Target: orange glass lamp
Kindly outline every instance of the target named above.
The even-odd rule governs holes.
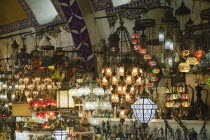
[[[120,66],[119,69],[119,74],[120,76],[124,76],[125,71],[124,66]]]
[[[111,77],[112,75],[112,68],[111,67],[107,67],[105,73],[106,71],[106,76]]]
[[[125,110],[123,109],[120,110],[119,118],[121,119],[125,119],[126,114],[125,116]]]
[[[118,94],[113,94],[112,93],[111,98],[112,103],[116,104],[119,103],[119,99]]]
[[[194,54],[198,61],[201,61],[203,56],[205,53],[203,50],[198,50],[194,53],[196,54]]]

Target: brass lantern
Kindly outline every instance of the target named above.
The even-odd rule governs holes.
[[[69,92],[68,83],[68,81],[63,81],[62,87],[57,91],[57,108],[62,109],[69,109],[74,107],[74,101],[71,94],[70,93],[72,92]]]

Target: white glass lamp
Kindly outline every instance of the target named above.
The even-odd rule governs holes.
[[[102,101],[101,103],[100,101],[99,108],[102,110],[107,110],[112,109],[112,106],[110,102],[106,101]]]
[[[98,103],[93,101],[88,101],[84,103],[84,110],[91,111],[93,111],[98,108]]]
[[[146,124],[150,122],[154,116],[157,108],[157,105],[148,98],[149,97],[145,95],[147,94],[143,94],[146,93],[145,88],[143,92],[144,93],[140,96],[140,100],[139,98],[132,106],[131,104],[131,107],[133,110],[135,116],[137,120],[143,124]]]
[[[82,96],[86,96],[86,95],[90,94],[91,91],[89,87],[82,87],[78,89],[78,93],[82,95]]]
[[[68,132],[65,130],[58,130],[60,129],[56,130],[53,132],[53,134],[56,140],[65,140],[66,136],[67,138]]]
[[[164,42],[165,37],[164,34],[164,28],[161,26],[159,29],[159,42]]]
[[[69,91],[70,94],[75,97],[76,96],[81,96],[81,93],[78,92],[78,88],[74,87],[73,89],[72,87]]]
[[[98,126],[101,122],[102,121],[98,118],[91,118],[90,121],[91,125],[94,126]]]
[[[98,96],[103,96],[105,93],[103,88],[101,87],[97,87],[93,89],[93,93]]]
[[[169,50],[173,50],[173,42],[169,34],[167,34],[165,40],[165,49]]]

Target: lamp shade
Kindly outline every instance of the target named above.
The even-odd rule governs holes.
[[[76,88],[71,88],[69,91],[69,93],[73,96],[81,96],[81,94],[82,93],[78,92],[78,88],[74,87]]]
[[[68,90],[58,90],[57,93],[57,107],[61,109],[66,109],[75,107],[74,106],[74,101],[71,94],[70,94]]]
[[[91,111],[92,111],[98,108],[98,103],[97,103],[93,101],[87,101],[89,102],[85,102],[84,105],[84,110]]]
[[[93,93],[97,95],[98,96],[103,96],[104,94],[104,89],[100,87],[97,87],[93,89]]]
[[[138,120],[139,121],[143,124],[146,124],[151,121],[155,114],[156,108],[157,110],[157,105],[153,102],[147,97],[142,97],[136,101],[132,106],[131,104],[131,107],[133,110],[135,116]]]
[[[66,136],[67,138],[68,132],[65,130],[55,130],[53,133],[54,136],[56,140],[65,140]]]
[[[159,40],[160,42],[164,42],[165,37],[164,33],[164,29],[165,28],[161,27],[159,29]]]
[[[110,102],[106,101],[102,101],[101,103],[100,101],[99,108],[102,110],[107,110],[112,109],[112,106]]]
[[[92,118],[91,117],[90,122],[92,126],[96,126],[100,124],[101,122],[102,121],[98,118]]]
[[[81,96],[86,96],[87,95],[91,93],[89,92],[91,92],[89,87],[82,87],[78,89],[79,94],[83,95]]]

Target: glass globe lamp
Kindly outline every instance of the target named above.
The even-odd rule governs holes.
[[[69,95],[70,94],[75,97],[76,96],[81,96],[81,94],[82,93],[78,92],[78,88],[74,87],[73,89],[72,87],[69,91]]]
[[[78,89],[78,93],[82,95],[82,96],[86,96],[86,95],[90,94],[91,90],[90,92],[90,88],[86,87],[82,87]]]
[[[98,96],[103,96],[105,93],[103,88],[101,87],[97,87],[93,89],[93,93]]]
[[[88,101],[84,103],[84,110],[91,111],[93,111],[98,108],[98,103],[94,101]]]
[[[90,123],[92,126],[96,126],[100,124],[101,122],[102,121],[98,118],[92,118],[90,119]]]
[[[106,101],[102,101],[101,103],[100,101],[99,108],[102,110],[108,110],[112,108],[112,106],[110,102]]]

